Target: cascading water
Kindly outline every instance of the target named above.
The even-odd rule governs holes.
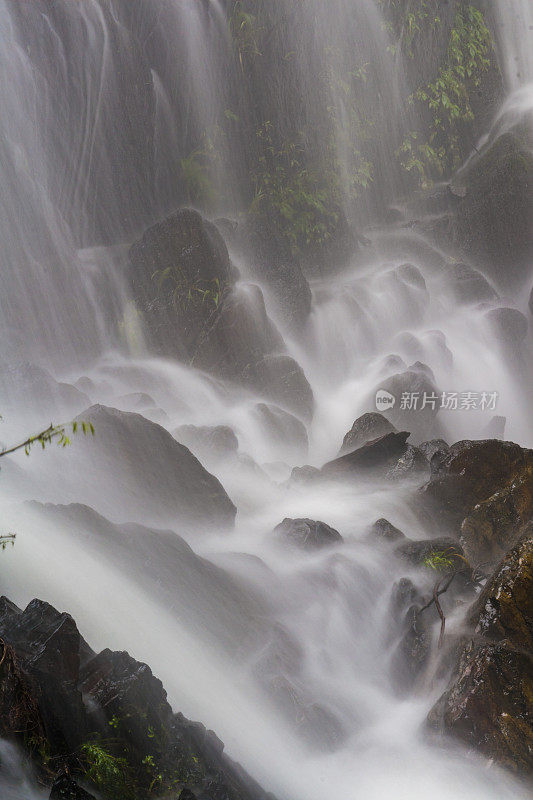
[[[506,338],[491,312],[502,304],[526,312],[523,295],[496,300],[499,286],[484,280],[485,306],[460,297],[449,269],[450,257],[406,226],[374,225],[371,248],[337,275],[312,279],[312,313],[299,336],[279,314],[266,286],[267,310],[281,332],[287,350],[303,368],[315,395],[315,414],[304,441],[275,440],[261,420],[257,405],[264,395],[167,358],[151,356],[129,292],[127,247],[147,226],[188,200],[183,170],[197,168],[202,133],[226,119],[255,116],[253,98],[235,100],[240,77],[223,3],[194,0],[87,0],[83,3],[25,3],[3,0],[0,5],[1,186],[0,325],[6,367],[0,394],[3,442],[99,403],[145,416],[172,432],[182,425],[227,425],[237,432],[240,451],[230,457],[200,456],[207,469],[218,477],[239,511],[234,532],[210,531],[175,519],[157,494],[136,499],[129,440],[117,444],[109,462],[95,462],[82,438],[60,453],[53,448],[7,461],[0,483],[3,528],[17,532],[16,546],[2,554],[2,592],[21,606],[37,595],[70,612],[91,646],[128,650],[162,679],[174,708],[211,726],[250,773],[281,800],[377,799],[517,800],[531,796],[527,788],[458,746],[429,739],[423,725],[428,710],[444,689],[446,680],[428,677],[415,696],[399,696],[390,673],[397,636],[389,615],[390,585],[409,571],[366,538],[369,524],[384,516],[418,539],[432,534],[414,511],[410,485],[330,484],[318,491],[308,484],[286,483],[293,465],[320,465],[337,454],[344,434],[390,376],[416,363],[426,364],[441,391],[498,393],[498,407],[487,413],[451,411],[440,415],[441,434],[445,439],[481,438],[493,414],[507,417],[506,437],[533,447],[530,402],[531,333],[518,344]],[[361,68],[369,66],[381,109],[376,121],[380,190],[393,201],[401,188],[393,163],[411,112],[401,112],[404,78],[399,58],[389,51],[379,4],[372,0],[282,1],[280,18],[288,21],[275,45],[294,66],[301,98],[295,116],[319,123],[324,109],[312,101],[324,47],[336,46],[335,61],[345,66],[356,42]],[[316,742],[265,691],[261,669],[280,629],[299,656],[289,679],[315,715]],[[285,517],[322,519],[343,533],[344,546],[312,554],[286,552],[268,534]],[[503,29],[501,44],[510,90],[522,84],[531,64],[523,28],[530,23],[529,3],[498,3]],[[220,214],[238,208],[244,196],[237,132],[217,163],[215,181],[226,188]],[[155,543],[145,572],[123,542],[140,542],[155,528],[168,528],[187,541],[176,564],[167,562]],[[343,136],[347,113],[342,82],[330,80],[326,106],[335,118],[335,156],[346,174],[353,156]],[[41,796],[10,750],[0,750],[0,762],[12,771],[0,777],[1,796],[14,800]],[[290,94],[280,74],[263,77],[268,102],[289,118]],[[235,253],[244,296],[255,276],[242,253]],[[147,445],[136,468],[151,474],[155,456]],[[217,584],[201,559],[216,563],[224,577]],[[460,613],[448,619],[448,630],[461,630]],[[36,385],[48,388],[32,398]]]

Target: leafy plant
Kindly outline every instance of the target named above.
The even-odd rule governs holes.
[[[85,775],[100,791],[113,800],[123,800],[132,796],[129,778],[129,769],[126,759],[114,755],[107,751],[101,742],[87,742],[81,746],[81,757],[85,767]]]
[[[159,290],[169,289],[173,303],[176,307],[184,309],[190,306],[206,305],[216,309],[219,305],[226,290],[226,286],[222,284],[218,278],[207,280],[199,279],[191,280],[178,264],[153,273],[152,278],[157,284]]]
[[[463,127],[475,120],[471,102],[471,92],[480,85],[482,75],[490,66],[489,52],[492,46],[492,38],[481,11],[470,5],[458,8],[450,35],[445,62],[441,67],[435,80],[416,90],[409,98],[410,103],[417,101],[429,111],[431,118],[429,138],[425,139],[419,132],[411,132],[397,152],[400,162],[406,171],[417,175],[422,186],[428,185],[434,177],[440,177],[460,164],[462,156],[461,145]]]
[[[454,569],[456,565],[456,559],[460,558],[459,554],[451,547],[448,551],[435,551],[431,553],[424,559],[423,564],[429,569],[439,572],[448,572]]]
[[[71,425],[72,434],[75,435],[81,430],[84,436],[90,433],[94,436],[95,430],[92,423],[83,421],[82,422],[74,421],[72,423],[59,425],[56,426],[52,424],[45,430],[35,435],[16,445],[0,450],[0,457],[13,453],[23,448],[27,457],[35,445],[40,444],[43,450],[54,441],[61,447],[65,447],[71,444],[71,439],[67,432],[69,425]]]

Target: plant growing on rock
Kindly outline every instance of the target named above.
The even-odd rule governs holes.
[[[81,747],[81,759],[85,768],[85,777],[110,800],[126,800],[132,796],[132,792],[129,774],[129,769],[126,759],[111,754],[101,742],[94,741],[85,743]]]

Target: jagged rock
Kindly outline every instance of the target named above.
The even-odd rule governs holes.
[[[328,476],[347,474],[355,471],[390,468],[407,451],[407,440],[410,435],[408,431],[389,433],[373,441],[368,442],[362,447],[356,450],[325,464],[322,468],[322,474]]]
[[[292,544],[300,548],[310,550],[328,547],[343,542],[343,539],[339,532],[323,522],[307,519],[293,519],[287,518],[275,528],[273,532],[276,537],[288,541]]]
[[[221,458],[233,455],[238,451],[238,440],[232,428],[228,426],[206,426],[182,425],[173,431],[173,436],[181,443],[190,449],[199,458]]]
[[[533,659],[530,653],[515,651],[506,647],[504,643],[480,643],[470,639],[462,651],[449,688],[433,708],[428,717],[431,727],[454,736],[501,765],[518,772],[532,773],[533,763]]]
[[[22,611],[3,596],[0,600],[0,635],[6,644],[6,656],[0,669],[1,682],[0,703],[0,727],[3,737],[11,736],[16,732],[21,736],[33,734],[36,740],[46,741],[52,755],[74,752],[86,739],[89,731],[82,696],[77,686],[81,650],[86,648],[71,615],[58,613],[51,605],[35,599]]]
[[[350,431],[345,435],[339,455],[343,455],[353,451],[361,447],[365,444],[389,433],[393,432],[397,432],[395,428],[382,414],[375,412],[370,412],[364,414],[355,421]]]
[[[469,515],[462,521],[460,538],[467,556],[471,563],[494,567],[508,549],[517,539],[520,534],[521,526],[533,517],[533,462],[517,474],[498,491],[485,500],[477,504]]]
[[[431,462],[431,478],[422,491],[423,496],[438,513],[440,519],[459,533],[461,522],[477,505],[504,488],[533,464],[533,451],[524,449],[517,444],[495,440],[472,441],[466,440],[454,444],[447,453],[434,455]]]
[[[140,415],[97,405],[80,415],[79,421],[92,422],[95,430],[94,436],[85,436],[80,444],[75,436],[70,452],[63,452],[57,468],[63,470],[71,458],[82,458],[86,468],[92,470],[92,479],[80,489],[77,479],[79,468],[63,481],[66,488],[72,479],[72,493],[77,500],[81,496],[86,502],[112,517],[117,515],[123,519],[138,519],[165,524],[171,519],[179,519],[188,524],[193,522],[224,527],[232,526],[236,510],[219,481],[206,470],[187,448],[180,444],[163,428]],[[114,482],[112,497],[107,490],[110,481]]]
[[[494,573],[488,581],[478,599],[469,613],[469,618],[476,632],[490,639],[503,640],[516,649],[525,649],[533,654],[533,522],[529,522],[520,532],[520,540],[505,556]]]
[[[417,447],[425,456],[428,462],[430,462],[435,454],[440,453],[443,457],[449,450],[449,445],[442,439],[434,439],[422,443]]]
[[[309,443],[306,426],[293,415],[275,406],[260,403],[255,406],[254,411],[266,436],[274,442],[277,448],[287,453],[290,458],[295,456],[304,458],[307,456]]]
[[[248,365],[244,372],[245,381],[264,396],[300,416],[307,422],[311,420],[313,414],[314,400],[312,389],[301,367],[292,357],[284,355],[270,355],[255,363]]]
[[[94,796],[81,787],[72,777],[67,774],[62,774],[55,779],[52,786],[49,800],[95,800]]]
[[[404,533],[387,520],[383,518],[380,518],[371,526],[370,533],[373,537],[390,542],[394,542],[406,538]]]
[[[422,451],[418,448],[411,445],[408,445],[406,450],[397,461],[389,470],[386,475],[387,479],[392,480],[400,480],[410,478],[415,478],[420,479],[428,477],[430,469],[428,460]]]
[[[526,337],[528,332],[528,321],[524,314],[517,310],[512,308],[499,308],[489,310],[485,316],[496,330],[503,343],[512,347],[521,344]]]
[[[23,613],[3,597],[0,602],[0,635],[6,644],[5,657],[1,665],[0,717],[3,735],[18,736],[22,744],[35,750],[35,740],[52,758],[47,765],[59,762],[68,765],[69,774],[58,774],[52,790],[52,800],[89,800],[92,796],[78,787],[78,780],[91,777],[85,771],[82,745],[93,741],[110,754],[122,758],[130,780],[135,782],[136,794],[145,793],[156,776],[163,792],[171,788],[176,793],[188,788],[204,800],[267,800],[267,795],[240,767],[225,756],[223,743],[202,725],[188,720],[180,714],[173,714],[163,687],[147,665],[137,662],[126,652],[116,653],[106,649],[96,656],[80,635],[72,618],[37,600],[32,601]],[[27,709],[26,720],[21,713],[15,719],[12,703],[6,705],[6,681],[18,682],[17,704]],[[108,736],[112,724],[113,737]]]
[[[531,522],[522,532],[520,540],[504,558],[470,611],[467,619],[474,631],[474,637],[468,638],[461,650],[447,690],[430,712],[429,721],[432,726],[458,737],[501,765],[522,773],[531,773],[533,769],[533,526]]]

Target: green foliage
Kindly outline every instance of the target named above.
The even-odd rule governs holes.
[[[126,759],[115,756],[106,750],[102,743],[94,741],[83,744],[81,748],[81,759],[85,768],[85,776],[109,800],[125,800],[133,796],[129,776],[129,769]]]
[[[178,264],[153,273],[152,278],[156,283],[159,291],[170,291],[172,301],[176,308],[184,309],[192,307],[206,306],[215,309],[219,306],[227,289],[225,285],[220,282],[219,278],[214,278],[210,280],[191,280],[184,270]]]
[[[92,423],[83,421],[82,422],[74,421],[68,425],[64,424],[56,426],[52,424],[45,430],[40,433],[30,437],[26,440],[18,444],[0,451],[0,457],[13,453],[23,448],[26,455],[29,456],[32,448],[39,443],[43,450],[54,441],[61,447],[65,447],[71,444],[71,439],[67,432],[70,425],[73,436],[81,431],[85,435],[89,434],[94,435],[95,431],[94,427]]]
[[[246,11],[242,0],[236,0],[231,11],[229,19],[229,27],[230,33],[237,55],[241,68],[244,72],[246,58],[260,55],[259,44],[260,35],[262,27],[258,16]]]
[[[449,572],[455,569],[456,564],[456,560],[460,556],[452,549],[445,551],[435,551],[433,552],[425,558],[423,564],[429,569],[439,572]]]
[[[186,188],[187,198],[188,204],[198,205],[202,207],[210,207],[214,202],[217,194],[212,176],[212,149],[207,142],[204,147],[199,147],[194,150],[185,158],[181,159],[180,163],[182,178]]]
[[[417,101],[430,112],[431,122],[429,138],[425,139],[419,132],[411,132],[398,151],[400,162],[407,172],[416,174],[422,187],[429,185],[432,179],[440,177],[459,166],[463,155],[461,148],[461,133],[467,125],[473,122],[474,116],[471,104],[471,92],[480,85],[482,75],[490,66],[489,52],[492,46],[492,38],[481,11],[469,4],[457,10],[449,40],[445,62],[441,67],[435,80],[416,90],[409,100],[412,104]]]

